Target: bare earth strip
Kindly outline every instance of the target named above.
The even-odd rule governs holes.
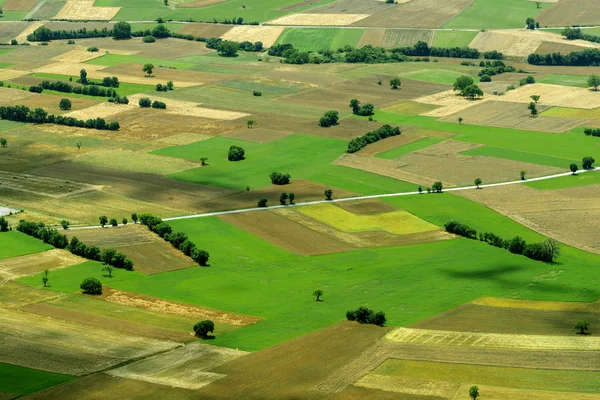
[[[357,382],[355,384],[356,386],[405,394],[423,396],[434,396],[446,399],[452,398],[460,386],[458,383],[453,383],[445,381],[439,381],[416,378],[407,378],[396,376],[381,375],[373,373],[369,373]]]
[[[600,302],[591,303],[571,302],[538,301],[528,300],[505,299],[499,298],[483,297],[470,302],[472,304],[496,307],[515,308],[519,308],[537,310],[568,311],[575,312],[593,312],[600,313]]]
[[[483,385],[479,385],[480,392],[484,395],[486,400],[521,400],[525,399],[530,400],[571,400],[574,396],[579,400],[600,400],[600,395],[596,394],[592,394],[568,392],[563,392],[536,390],[517,389],[502,387],[498,387]],[[456,392],[455,396],[450,400],[469,400],[469,391],[470,385],[462,385]]]
[[[385,339],[395,342],[415,344],[424,344],[440,346],[474,347],[533,350],[560,350],[583,351],[600,351],[600,337],[582,336],[569,336],[519,335],[484,333],[473,333],[405,328],[399,328],[386,335]]]
[[[167,107],[166,112],[170,114],[198,117],[221,120],[233,120],[249,116],[249,114],[238,112],[212,109],[201,107],[199,103],[176,100],[154,96],[142,95],[134,95],[129,98],[131,103],[137,104],[141,98],[146,97],[153,101],[160,101],[166,103]]]
[[[86,1],[82,0],[70,0],[65,5],[53,19],[58,20],[90,20],[94,21],[103,20],[109,21],[113,19],[120,10],[120,7],[94,7],[95,0]]]
[[[45,252],[18,257],[0,260],[0,280],[2,276],[12,279],[39,273],[47,269],[52,270],[63,268],[81,263],[86,260],[71,253],[65,250],[57,249],[53,249]]]
[[[15,38],[19,44],[27,41],[27,36],[32,33],[37,29],[42,26],[43,26],[43,22],[35,22],[29,26]]]
[[[470,100],[463,97],[453,90],[448,90],[415,99],[413,101],[420,103],[442,106],[433,110],[425,112],[419,115],[437,117],[441,117],[450,115],[480,103],[489,99],[484,95],[482,99],[476,100]]]
[[[269,25],[298,26],[344,26],[349,25],[366,18],[370,16],[369,14],[305,14],[299,13],[285,16],[276,19],[268,22]]]
[[[196,390],[208,385],[226,375],[209,371],[223,364],[234,360],[247,354],[247,352],[197,343],[193,343],[176,349],[135,362],[108,372],[109,375],[175,387]]]
[[[257,26],[248,25],[244,26],[236,26],[222,35],[221,38],[225,40],[241,42],[246,41],[254,42],[261,41],[265,47],[271,47],[277,40],[285,28],[284,26]]]

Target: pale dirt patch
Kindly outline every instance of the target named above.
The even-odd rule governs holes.
[[[403,328],[399,328],[385,335],[385,339],[398,343],[425,344],[433,346],[445,346],[510,349],[531,350],[569,350],[592,351],[600,351],[600,337],[574,335],[568,336],[527,335],[509,334],[483,333],[473,333],[449,331]]]
[[[202,134],[190,133],[182,133],[173,135],[161,138],[156,140],[156,142],[160,142],[169,145],[185,145],[209,139],[215,136]]]
[[[171,301],[136,293],[125,292],[105,287],[102,295],[103,299],[107,301],[135,307],[163,313],[194,318],[200,320],[208,319],[230,325],[237,326],[245,326],[253,324],[262,320],[258,317],[250,316],[201,307],[188,304]]]
[[[536,310],[564,311],[579,312],[596,312],[600,313],[600,303],[559,302],[549,301],[543,301],[523,300],[483,297],[469,302],[472,304],[485,306],[509,308],[529,309]]]
[[[600,400],[600,395],[583,393],[548,391],[538,390],[518,389],[502,387],[498,387],[483,385],[478,385],[481,395],[487,400],[521,400],[525,399],[530,400],[571,400],[575,397],[579,400]],[[470,400],[469,393],[470,384],[464,384],[456,392],[454,396],[449,399],[453,400]]]
[[[84,262],[87,260],[72,254],[68,251],[59,249],[54,249],[49,251],[1,260],[0,261],[0,275],[12,280],[25,276],[37,274],[42,272],[47,269],[52,270],[63,268]]]
[[[77,49],[71,50],[65,53],[58,56],[52,58],[51,60],[60,62],[69,63],[83,63],[90,60],[103,56],[104,54],[100,52],[90,52],[82,48],[83,49]]]
[[[58,20],[102,20],[109,21],[113,19],[122,7],[94,7],[95,0],[85,1],[87,0],[72,0],[66,2],[65,6],[51,19]]]
[[[70,63],[56,62],[49,64],[45,65],[34,70],[34,72],[39,72],[44,73],[66,75],[79,76],[82,69],[85,69],[88,74],[88,78],[95,78],[107,76],[104,74],[94,74],[94,72],[99,71],[107,67],[106,66],[89,64],[79,63]]]
[[[571,87],[551,84],[536,83],[534,84],[521,86],[514,90],[506,92],[504,96],[496,96],[494,100],[498,101],[528,103],[532,101],[530,96],[535,95],[541,96],[539,103],[548,106],[588,109],[600,108],[600,96],[596,93],[586,88]]]
[[[484,95],[479,99],[475,100],[471,100],[459,95],[459,92],[452,90],[445,91],[422,97],[412,100],[419,103],[421,103],[442,106],[442,107],[419,114],[424,116],[441,117],[450,115],[480,103],[489,99],[489,96]]]
[[[356,381],[355,386],[367,388],[419,396],[434,396],[446,399],[452,398],[460,386],[458,383],[453,383],[445,381],[428,380],[417,378],[407,378],[396,376],[381,375],[374,373],[369,373],[357,382]]]
[[[73,195],[87,192],[98,189],[100,187],[78,182],[66,181],[62,179],[57,179],[43,176],[17,173],[12,173],[8,171],[0,171],[0,179],[1,187],[23,192],[46,196],[49,198],[64,198]]]
[[[471,158],[471,157],[458,154],[460,153],[480,147],[483,145],[466,142],[451,140],[446,140],[444,141],[433,145],[420,150],[415,151],[415,153],[431,156],[449,158],[467,159]]]
[[[0,69],[0,81],[11,80],[29,74],[29,72],[17,70],[7,69]],[[1,97],[0,98],[0,102],[2,102],[6,101],[6,99]]]
[[[27,36],[32,33],[40,27],[44,25],[44,23],[42,22],[35,22],[29,26],[23,31],[15,38],[19,44],[27,41]]]
[[[376,155],[419,140],[423,137],[416,135],[408,135],[404,134],[384,139],[374,143],[370,144],[362,149],[356,154],[363,156],[374,156]]]
[[[227,375],[209,371],[221,365],[248,354],[247,352],[199,343],[193,343],[188,345],[126,365],[108,372],[109,375],[186,389],[197,390]]]
[[[241,42],[246,41],[254,42],[261,41],[265,47],[271,47],[277,40],[286,27],[282,26],[258,26],[246,25],[244,26],[235,26],[230,30],[224,33],[221,37],[224,40]]]
[[[9,88],[4,87],[0,87],[0,103],[16,101],[30,96],[35,95],[33,93],[26,91]],[[0,74],[1,74],[3,70],[0,70]]]
[[[370,16],[370,14],[307,14],[299,13],[285,16],[276,19],[268,22],[268,24],[273,25],[296,26],[347,26],[366,18]]]
[[[138,108],[131,104],[118,104],[106,102],[103,102],[84,109],[72,111],[63,115],[66,117],[71,117],[85,120],[89,119],[102,118],[107,118],[119,113],[125,112],[133,109]]]
[[[149,96],[145,94],[137,94],[130,97],[129,96],[130,104],[137,104],[141,98],[148,98],[152,101],[160,101],[166,103],[167,106],[166,113],[180,115],[205,118],[221,120],[233,120],[249,116],[250,114],[238,112],[212,109],[201,107],[199,103],[190,102],[165,98],[154,96]]]

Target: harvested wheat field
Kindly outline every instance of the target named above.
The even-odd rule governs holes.
[[[121,291],[106,287],[102,295],[103,300],[111,302],[143,309],[168,314],[192,318],[199,320],[208,319],[225,324],[236,326],[246,326],[258,322],[262,319],[257,317],[211,309],[173,301],[158,298],[141,294]]]
[[[367,45],[370,45],[375,47],[380,46],[384,39],[386,30],[378,28],[367,28],[364,32],[359,41],[356,47],[359,48],[363,47]]]
[[[481,145],[472,143],[453,140],[445,140],[445,141],[438,143],[420,150],[414,152],[425,155],[432,156],[447,158],[469,158],[469,156],[463,156],[458,153],[460,153],[480,147]]]
[[[32,96],[35,94],[25,91],[9,88],[4,87],[0,87],[0,103],[6,103],[23,99],[30,96]],[[8,71],[6,70],[0,70],[0,77],[3,71]]]
[[[381,140],[363,148],[357,154],[364,156],[373,156],[419,140],[423,137],[416,135],[409,135],[403,134],[397,136],[391,137],[385,140]]]
[[[88,78],[97,78],[101,79],[107,75],[106,73],[95,73],[107,67],[100,65],[87,64],[81,63],[71,63],[55,62],[35,69],[34,72],[39,72],[43,73],[64,75],[79,76],[81,70],[85,68],[88,73]],[[120,80],[124,81],[120,76],[119,77]]]
[[[551,7],[543,10],[536,18],[544,26],[558,26],[560,27],[576,25],[597,25],[600,19],[600,3],[594,0],[560,0],[558,3]]]
[[[177,100],[155,96],[143,95],[134,95],[130,97],[130,103],[137,104],[141,98],[148,98],[152,101],[160,101],[166,103],[167,107],[165,112],[168,114],[173,114],[185,116],[197,117],[220,120],[229,121],[246,117],[250,115],[245,113],[223,110],[212,109],[203,107],[198,103]],[[151,112],[156,112],[156,110],[151,110]]]
[[[365,376],[355,383],[356,386],[365,388],[376,389],[409,395],[422,396],[434,396],[437,398],[454,399],[454,395],[457,391],[460,385],[456,383],[408,377],[406,378],[395,376],[381,375],[374,373],[370,373]]]
[[[20,174],[4,171],[0,171],[0,182],[2,182],[2,190],[9,190],[20,191],[36,195],[42,195],[46,197],[57,198],[62,198],[91,191],[98,189],[99,187],[80,182],[74,182],[37,175],[27,174]]]
[[[85,1],[87,0],[69,0],[53,19],[58,20],[74,20],[79,21],[83,20],[100,21],[109,21],[113,19],[122,7],[94,7],[95,0]]]
[[[192,133],[181,133],[157,139],[156,141],[166,146],[181,145],[185,145],[193,143],[200,141],[209,139],[214,136]]]
[[[589,109],[594,109],[600,107],[600,97],[594,92],[585,88],[571,87],[551,84],[535,83],[537,84],[525,85],[517,88],[517,89],[506,92],[504,96],[499,96],[496,100],[500,101],[525,103],[529,104],[531,100],[530,96],[535,95],[541,96],[539,105]]]
[[[28,11],[32,9],[36,4],[38,0],[6,0],[2,6],[3,11]]]
[[[600,229],[600,205],[597,200],[598,190],[594,185],[558,190],[538,190],[522,185],[511,185],[506,187],[489,188],[479,191],[463,191],[459,195],[481,203],[536,231],[574,247],[600,255],[600,245],[594,234]]]
[[[97,52],[90,52],[83,49],[78,49],[72,50],[58,56],[52,58],[53,61],[57,61],[67,63],[77,63],[75,64],[83,63],[90,60],[103,56],[104,54]]]
[[[198,343],[193,343],[182,347],[157,355],[108,371],[109,375],[175,387],[196,390],[208,385],[217,380],[226,376],[222,374],[210,372],[214,368],[248,354],[242,351]]]
[[[113,366],[128,360],[149,355],[176,347],[178,343],[163,341],[142,337],[118,334],[112,331],[67,323],[54,319],[17,311],[0,309],[0,334],[3,338],[3,344],[0,350],[0,361],[31,368],[72,375],[84,375]]]
[[[298,26],[347,26],[364,19],[370,16],[370,14],[308,14],[298,13],[281,17],[268,22],[269,25]]]
[[[356,23],[356,25],[371,27],[387,27],[392,28],[396,27],[413,28],[436,28],[440,27],[446,22],[458,14],[471,4],[473,0],[450,0],[442,2],[438,0],[414,0],[403,3],[394,6],[381,12],[376,13],[367,18]]]
[[[487,297],[483,297],[472,301],[468,304],[482,305],[492,307],[519,308],[535,310],[556,311],[583,312],[589,312],[600,313],[600,302],[589,303],[579,302],[567,302],[545,301],[539,301],[515,299],[495,298]]]
[[[265,47],[271,47],[277,40],[285,28],[284,26],[256,26],[249,25],[245,26],[235,26],[230,30],[221,35],[222,40],[227,40],[241,42],[245,41],[256,42],[261,41]]]
[[[181,34],[189,34],[200,37],[220,37],[233,28],[231,27],[233,26],[216,24],[204,23],[189,23],[184,26],[179,32]]]
[[[86,108],[68,112],[64,116],[87,120],[91,118],[93,119],[98,118],[107,118],[120,113],[135,109],[138,107],[134,105],[117,104],[106,102],[102,102]]]
[[[15,41],[16,39],[18,43],[23,43],[27,41],[27,36],[32,33],[37,29],[42,26],[43,26],[43,22],[34,22],[25,29],[18,35],[15,37]]]
[[[222,136],[238,139],[260,143],[268,143],[277,140],[281,139],[290,135],[291,133],[283,131],[267,129],[268,128],[253,128],[251,129],[243,128],[238,130],[228,133]]]
[[[13,280],[25,276],[37,274],[47,270],[53,270],[63,268],[85,262],[86,260],[72,254],[68,251],[59,249],[55,249],[44,252],[28,255],[0,260],[0,277],[7,278]]]
[[[482,102],[487,101],[489,97],[484,95],[481,99],[473,100],[468,99],[461,96],[455,90],[447,90],[445,91],[436,93],[426,96],[414,99],[414,102],[440,106],[442,107],[425,112],[419,115],[438,117],[444,117],[466,109]]]

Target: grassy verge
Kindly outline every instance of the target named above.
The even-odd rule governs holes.
[[[600,172],[595,171],[593,172],[587,172],[569,176],[546,180],[530,182],[525,184],[530,187],[543,190],[551,190],[571,188],[589,185],[595,185],[600,184]]]
[[[16,231],[12,231],[8,232],[4,232],[0,233],[0,239],[2,243],[0,247],[0,259],[15,257],[30,254],[36,253],[52,249],[53,247],[39,240]]]
[[[27,368],[8,364],[0,363],[0,387],[2,393],[9,393],[16,396],[22,396],[36,392],[74,379],[75,377]]]

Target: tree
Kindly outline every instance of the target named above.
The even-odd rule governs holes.
[[[283,192],[280,196],[280,204],[282,205],[286,205],[286,203],[289,197],[287,193]]]
[[[526,172],[525,170],[521,170],[520,172],[520,176],[521,180],[526,180]]]
[[[594,89],[594,91],[598,91],[598,87],[600,86],[600,76],[595,75],[591,75],[588,79],[588,87],[593,87]]]
[[[247,127],[250,129],[257,123],[253,120],[248,120],[247,123]]]
[[[223,40],[225,41],[221,41],[217,47],[217,51],[220,56],[225,57],[236,57],[238,56],[237,52],[238,52],[239,47],[238,43],[231,41]]]
[[[536,3],[536,8],[539,9],[541,8],[541,3],[542,2],[538,1]]]
[[[577,164],[575,163],[571,163],[570,166],[570,170],[572,173],[572,175],[575,175],[579,168]]]
[[[166,85],[168,90],[170,91],[174,90],[174,85],[173,81],[168,81]]]
[[[462,76],[457,78],[453,86],[454,91],[459,91],[461,92],[467,87],[474,84],[474,82],[472,78],[468,76]]]
[[[148,63],[143,66],[143,72],[145,72],[146,73],[148,77],[152,76],[153,71],[154,69],[154,65],[150,63]]]
[[[535,102],[530,102],[528,108],[529,111],[530,109],[531,116],[535,118],[537,116],[538,112]]]
[[[536,95],[531,95],[530,98],[537,104],[541,97],[542,96]]]
[[[214,331],[214,323],[210,320],[206,320],[198,322],[194,325],[193,329],[195,334],[200,337],[204,339],[208,338],[208,333],[213,333]]]
[[[418,188],[418,193],[421,194],[422,194],[423,190],[422,186],[419,185]]]
[[[99,221],[102,227],[104,227],[108,222],[108,218],[105,216],[101,216],[100,218],[99,216]]]
[[[111,226],[115,227],[118,226],[118,223],[116,219],[114,218],[113,217],[110,221]]]
[[[330,189],[326,189],[324,192],[326,199],[327,200],[332,200],[333,191]]]
[[[322,295],[323,297],[323,291],[321,289],[317,289],[311,294],[315,297],[315,301],[318,302],[322,301],[321,298]]]
[[[201,166],[205,166],[207,165],[208,157],[200,157],[201,165]]]
[[[47,269],[43,271],[42,277],[43,287],[47,287],[47,284],[49,280],[48,276],[49,274],[49,270]]]
[[[77,147],[79,151],[82,146],[82,142],[80,141],[76,143],[76,147]]]
[[[265,198],[261,198],[258,202],[258,207],[265,208],[263,207],[267,207],[267,201],[269,201]]]
[[[350,102],[349,106],[352,110],[353,114],[357,114],[360,109],[360,101],[357,99],[352,99]]]
[[[72,104],[70,100],[66,98],[64,98],[60,100],[59,107],[62,110],[70,110],[72,106]]]
[[[463,120],[463,118],[461,117],[459,117],[458,120],[459,125],[462,124]]]
[[[123,225],[127,225],[128,221],[127,218],[122,218],[122,223]]]
[[[277,185],[284,185],[289,184],[291,179],[291,175],[287,173],[274,172],[269,175],[272,184]]]
[[[96,295],[101,295],[102,293],[102,285],[100,281],[98,279],[94,278],[85,278],[80,285],[80,289],[82,290],[83,294]]]
[[[295,194],[293,193],[289,193],[289,204],[294,204],[295,196]]]
[[[481,184],[482,184],[482,180],[480,178],[476,178],[474,182],[477,188],[478,189],[479,189]]]
[[[110,265],[105,263],[102,268],[102,271],[106,272],[109,275],[106,275],[110,278],[112,278],[112,273],[114,268]]]
[[[135,225],[136,223],[137,225],[138,217],[137,213],[132,213],[131,218]]]
[[[399,89],[401,85],[401,81],[400,78],[395,77],[397,78],[391,78],[390,83],[391,89],[396,90],[398,90]]]
[[[524,239],[518,236],[515,237],[509,241],[508,245],[508,249],[511,253],[516,254],[523,254],[524,251],[527,245]]]
[[[244,160],[245,158],[245,150],[242,148],[238,146],[233,145],[229,147],[228,156],[228,160],[231,161],[237,161]]]
[[[0,17],[3,16],[3,11],[1,7],[0,8]]]
[[[81,84],[86,85],[88,84],[87,76],[87,72],[85,69],[81,69],[80,72],[80,80],[79,80]]]
[[[167,6],[168,6],[168,0],[164,0],[164,5]]]
[[[472,386],[469,390],[469,396],[474,400],[475,400],[480,396],[478,386]]]
[[[68,229],[70,224],[68,220],[62,220],[61,223],[62,228],[65,230],[67,230]]]
[[[126,22],[122,21],[115,24],[112,31],[114,40],[115,39],[127,39],[131,38],[131,25]]]
[[[192,259],[196,262],[201,266],[208,266],[209,254],[207,251],[199,249],[195,249],[192,253],[191,255]]]
[[[589,322],[585,320],[581,320],[576,324],[575,329],[577,329],[578,332],[576,333],[583,335],[587,334],[587,332],[589,329]]]
[[[5,232],[9,231],[9,224],[7,220],[3,217],[0,217],[0,232]]]
[[[437,181],[432,185],[432,189],[434,193],[442,193],[443,187],[443,185],[441,181]]]
[[[583,169],[589,169],[593,168],[593,164],[595,163],[595,159],[594,158],[590,156],[587,156],[582,159],[582,165]]]
[[[138,102],[140,107],[143,108],[150,108],[152,104],[152,101],[148,98],[140,98],[139,102]]]
[[[326,112],[319,122],[319,126],[324,127],[328,127],[339,124],[338,123],[339,117],[338,111],[331,110]]]
[[[483,96],[483,92],[475,83],[464,88],[461,93],[462,96],[467,97],[473,100],[477,97],[479,97]]]
[[[8,143],[8,140],[5,138],[0,138],[0,145],[4,148],[6,148]]]

